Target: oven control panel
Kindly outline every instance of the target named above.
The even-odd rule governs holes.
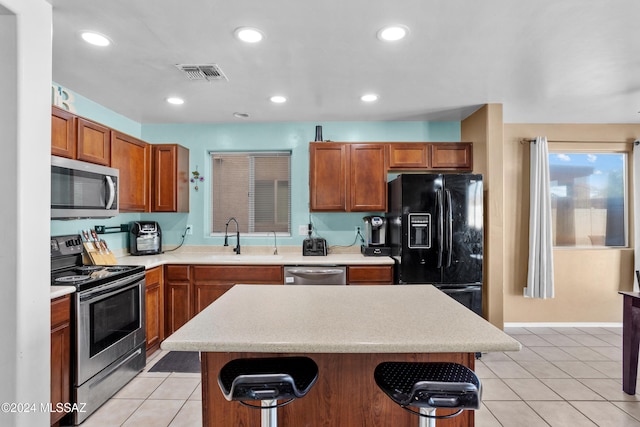
[[[73,255],[82,254],[83,250],[83,243],[80,235],[66,235],[64,236],[57,236],[51,237],[51,257],[53,258],[68,255]]]

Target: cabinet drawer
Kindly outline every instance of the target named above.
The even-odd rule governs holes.
[[[71,300],[69,295],[66,295],[55,299],[51,301],[51,330],[58,326],[62,324],[70,322],[70,306]]]
[[[270,265],[248,265],[246,266],[194,266],[194,280],[196,283],[210,281],[221,281],[235,283],[268,283],[283,284],[283,270],[282,266]]]
[[[156,267],[146,271],[145,274],[146,285],[155,284],[160,283],[162,280],[162,268],[158,267]]]
[[[350,284],[393,284],[393,266],[389,265],[382,266],[349,266],[347,272],[347,282]]]
[[[166,279],[176,281],[190,281],[190,269],[188,265],[168,265],[164,268],[166,268]]]

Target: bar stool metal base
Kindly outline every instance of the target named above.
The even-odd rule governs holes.
[[[261,405],[266,408],[261,409],[261,427],[277,427],[277,407],[273,407],[277,405],[277,400],[261,400]]]

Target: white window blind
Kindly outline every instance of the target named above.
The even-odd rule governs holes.
[[[263,234],[273,231],[277,233],[290,233],[290,212],[291,208],[290,185],[290,152],[211,152],[212,190],[211,205],[212,233],[224,232],[226,223],[230,217],[235,217],[239,224],[241,232],[247,234]]]

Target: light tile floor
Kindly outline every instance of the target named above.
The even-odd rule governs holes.
[[[621,328],[507,328],[506,332],[522,343],[523,351],[486,353],[476,363],[476,371],[483,384],[483,406],[476,414],[476,427],[536,427],[540,426],[567,427],[597,426],[604,427],[640,426],[640,396],[629,396],[624,393],[621,386],[622,334]],[[149,368],[161,358],[163,352],[158,352],[149,359],[146,369],[86,421],[82,427],[114,426],[158,427],[201,426],[201,391],[199,374],[159,373],[148,372]]]

